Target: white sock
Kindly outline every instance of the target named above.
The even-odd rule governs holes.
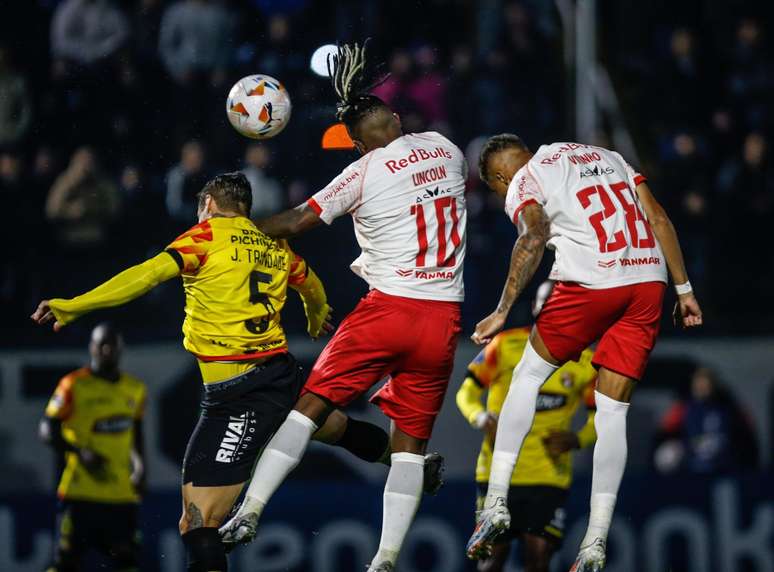
[[[386,561],[395,564],[402,544],[419,505],[422,493],[424,464],[424,456],[405,452],[391,454],[391,466],[384,490],[383,505],[383,519],[381,537],[378,551],[371,564],[376,565]]]
[[[507,498],[512,474],[524,439],[530,430],[533,422],[539,389],[543,384],[555,371],[558,367],[543,360],[535,351],[528,340],[521,360],[514,370],[511,384],[499,417],[485,507],[489,508],[494,505],[498,498]]]
[[[298,464],[307,446],[311,436],[318,428],[312,420],[297,411],[293,410],[266,446],[257,463],[247,490],[244,501],[238,512],[239,515],[255,511],[259,516],[269,499],[286,477]]]
[[[593,458],[593,471],[589,522],[586,534],[581,544],[581,548],[590,545],[598,537],[606,542],[617,498],[617,494],[626,464],[627,454],[626,420],[629,407],[628,403],[616,401],[601,393],[595,391],[597,411],[595,418],[595,425],[597,436]]]

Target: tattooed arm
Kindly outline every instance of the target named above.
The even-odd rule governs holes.
[[[513,304],[533,276],[541,261],[549,235],[549,222],[542,206],[535,203],[526,206],[519,215],[519,236],[514,246],[511,259],[509,272],[499,304],[493,313],[477,324],[472,340],[478,344],[487,344],[503,328],[508,314]]]

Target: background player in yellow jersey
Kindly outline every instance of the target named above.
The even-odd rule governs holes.
[[[142,421],[146,392],[145,384],[119,369],[123,344],[120,334],[108,324],[101,324],[93,330],[89,347],[90,364],[69,374],[62,378],[48,404],[40,428],[41,439],[64,456],[65,464],[57,490],[59,500],[54,561],[48,572],[74,572],[80,569],[82,558],[89,549],[97,549],[110,557],[116,570],[125,572],[138,570],[138,544],[137,508],[145,477],[142,438]]]
[[[478,562],[479,572],[494,572],[503,570],[509,554],[511,540],[520,539],[526,572],[548,572],[551,557],[561,544],[564,530],[564,505],[572,477],[571,451],[589,446],[596,440],[594,424],[594,383],[596,372],[591,363],[593,351],[586,349],[578,362],[568,362],[554,373],[542,387],[538,396],[536,413],[532,427],[524,441],[518,461],[512,476],[508,500],[512,520],[510,529],[495,541],[490,557]],[[530,334],[530,327],[524,327],[504,331],[497,335],[468,366],[467,375],[456,396],[459,409],[472,426],[485,432],[476,467],[476,480],[478,487],[478,509],[482,508],[488,484],[497,419],[510,386],[513,370],[519,362]],[[578,432],[571,431],[571,422],[581,403],[585,403],[588,413],[587,421]],[[536,315],[553,287],[550,281],[540,286],[533,310]],[[481,402],[484,391],[488,392],[485,405]]]
[[[308,320],[308,333],[315,338],[332,328],[325,292],[317,276],[284,240],[274,240],[261,233],[247,217],[251,206],[251,188],[242,173],[223,174],[208,182],[199,195],[198,224],[172,242],[165,251],[139,265],[127,269],[91,291],[71,299],[43,300],[31,318],[41,324],[53,322],[55,331],[91,310],[127,303],[162,282],[182,275],[186,298],[184,329],[184,347],[198,358],[205,388],[200,419],[189,441],[183,468],[183,514],[179,526],[191,571],[226,571],[226,557],[217,529],[238,496],[262,447],[289,413],[304,382],[300,368],[289,351],[280,318],[289,285],[302,296]]]

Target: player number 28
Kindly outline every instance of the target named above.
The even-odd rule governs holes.
[[[433,203],[438,226],[437,235],[438,246],[437,244],[436,267],[453,267],[456,263],[455,251],[459,247],[461,242],[458,230],[459,221],[455,199],[451,197],[437,198]],[[411,205],[411,214],[415,216],[417,228],[418,250],[416,258],[416,267],[424,267],[426,263],[426,256],[428,248],[428,240],[424,204]],[[451,231],[450,236],[453,248],[448,258],[446,252],[447,248],[446,227],[447,223],[446,214],[448,209],[451,225]]]
[[[627,239],[623,229],[617,229],[610,238],[601,222],[614,215],[619,209],[603,185],[593,185],[578,191],[576,195],[584,209],[588,209],[591,205],[591,197],[595,194],[599,196],[603,209],[590,215],[589,220],[596,233],[599,243],[600,252],[604,253],[613,252],[624,248],[627,244]],[[610,185],[610,190],[624,210],[630,245],[635,248],[651,248],[655,246],[655,240],[649,224],[634,200],[631,189],[626,182],[618,182]],[[636,224],[639,220],[642,224],[645,231],[645,236],[641,238]],[[632,202],[627,201],[624,190],[632,197]]]

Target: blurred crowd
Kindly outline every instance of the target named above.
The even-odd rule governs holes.
[[[483,137],[502,131],[515,131],[531,146],[571,138],[561,22],[552,3],[533,0],[431,0],[419,3],[287,0],[35,0],[18,5],[16,22],[35,22],[15,29],[7,17],[0,38],[0,192],[12,209],[1,230],[7,254],[0,262],[0,306],[8,317],[0,330],[16,343],[43,339],[23,321],[40,297],[75,294],[159,249],[195,221],[195,194],[212,174],[226,170],[244,170],[253,186],[253,215],[260,216],[300,202],[323,185],[354,157],[348,153],[320,151],[320,134],[333,122],[334,96],[326,80],[309,71],[309,57],[319,44],[374,37],[372,58],[391,74],[376,92],[401,114],[406,131],[439,130],[454,139],[474,164]],[[688,258],[691,276],[716,331],[770,332],[772,251],[764,247],[767,224],[774,219],[774,153],[772,149],[774,58],[763,19],[741,13],[707,34],[700,25],[669,22],[641,29],[638,45],[602,33],[599,48],[619,92],[645,173],[674,218]],[[471,168],[466,321],[473,324],[496,300],[515,234],[496,199],[484,190]],[[277,76],[287,86],[294,105],[292,121],[281,136],[262,144],[238,136],[226,122],[225,98],[231,83],[252,72]],[[334,307],[351,308],[364,287],[344,270],[356,249],[349,225],[335,225],[324,239],[303,240],[298,248],[335,286]],[[144,337],[174,336],[180,317],[163,312],[172,293],[163,290],[137,302],[131,314]],[[514,319],[530,316],[526,306]],[[594,143],[607,144],[603,132]]]

